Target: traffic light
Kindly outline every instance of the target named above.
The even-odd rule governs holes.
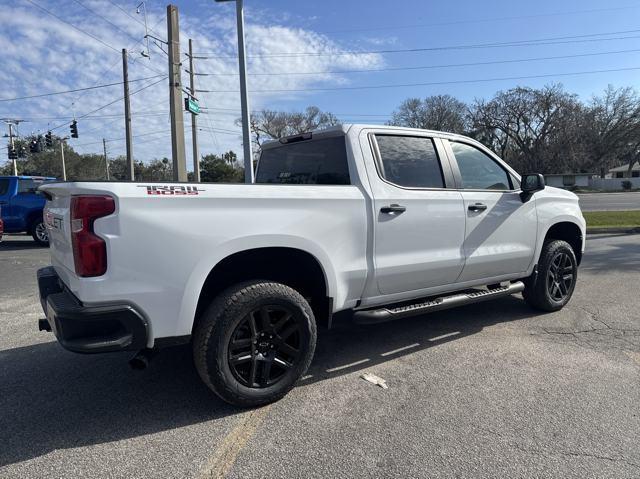
[[[50,148],[51,147],[53,146],[53,141],[52,132],[50,131],[49,130],[45,136],[45,141],[46,147]]]
[[[77,121],[75,120],[74,119],[70,126],[71,136],[73,138],[78,138],[78,134]]]
[[[8,158],[11,160],[17,160],[18,156],[15,147],[9,146],[8,149]]]
[[[38,138],[34,138],[34,139],[30,141],[29,145],[30,153],[37,153],[40,151],[39,136]]]

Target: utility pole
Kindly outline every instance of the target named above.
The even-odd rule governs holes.
[[[236,0],[238,47],[239,69],[241,97],[242,123],[244,158],[245,183],[254,183],[254,177],[252,151],[250,133],[249,110],[249,101],[247,87],[246,62],[246,55],[244,35],[243,0]]]
[[[106,180],[109,181],[110,179],[109,164],[107,155],[106,142],[105,138],[103,138],[103,149],[105,162],[106,172]]]
[[[132,131],[129,89],[128,76],[128,63],[127,50],[122,48],[123,74],[125,117],[125,129],[126,145],[127,167],[129,174],[129,181],[135,181],[134,169],[132,145]]]
[[[66,174],[66,169],[64,153],[64,143],[66,139],[66,137],[60,139],[61,162],[62,164],[62,173],[63,181],[67,181]]]
[[[182,105],[181,68],[179,37],[179,29],[178,8],[174,5],[167,5],[168,54],[170,99],[170,110],[172,149],[173,171],[173,181],[186,182],[187,178],[184,137],[184,123]]]
[[[14,143],[13,128],[12,130],[13,124],[12,122],[7,122],[9,130],[10,147],[12,151],[13,151],[15,147]],[[17,161],[14,157],[14,159],[12,159],[13,171],[13,175],[17,177]]]
[[[8,136],[9,138],[9,148],[13,151],[15,150],[14,135],[13,130],[13,126],[17,126],[24,120],[4,118],[5,119],[1,119],[8,125],[9,132]],[[17,177],[17,160],[11,157],[13,170],[13,175]],[[3,136],[7,137],[7,135]]]
[[[195,182],[200,183],[200,162],[197,138],[197,115],[192,112],[191,115],[193,160]],[[191,95],[195,100],[195,87],[194,76],[195,78],[193,59],[194,61],[192,45],[192,39],[189,39],[188,46],[189,44],[189,61],[190,83],[190,89]]]

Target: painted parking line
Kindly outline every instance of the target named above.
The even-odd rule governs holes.
[[[253,436],[266,417],[272,406],[271,404],[257,409],[255,409],[242,414],[238,424],[226,435],[199,474],[199,479],[223,479],[235,463],[239,454]]]

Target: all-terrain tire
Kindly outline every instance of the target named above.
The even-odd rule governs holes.
[[[562,309],[570,300],[575,288],[577,277],[577,261],[573,250],[569,243],[561,240],[549,240],[543,246],[538,264],[537,273],[524,280],[525,286],[523,296],[526,302],[533,307],[540,310],[550,312]]]
[[[255,280],[237,284],[227,289],[214,299],[195,327],[192,346],[195,364],[200,377],[210,389],[226,402],[241,407],[253,407],[270,403],[280,399],[292,389],[296,382],[307,370],[312,360],[315,349],[317,334],[315,319],[311,308],[305,298],[292,288],[279,283],[263,280]],[[250,385],[239,377],[237,370],[232,370],[231,341],[235,344],[238,330],[246,325],[249,317],[253,318],[251,333],[251,343],[256,344],[253,340],[257,320],[263,325],[262,310],[271,308],[283,308],[290,312],[290,320],[297,329],[295,335],[298,354],[296,360],[292,361],[288,369],[278,366],[285,371],[275,383],[260,385],[254,382],[252,376]],[[265,359],[257,349],[259,345],[268,345],[266,341],[251,347],[250,356]],[[274,332],[274,341],[280,340],[280,336]],[[264,353],[267,358],[272,351],[268,350]],[[271,324],[271,320],[267,318],[266,323]],[[259,315],[256,321],[254,314]],[[265,368],[264,364],[258,367]]]

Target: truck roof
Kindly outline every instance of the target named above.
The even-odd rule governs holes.
[[[393,126],[376,124],[356,124],[347,123],[340,124],[326,128],[313,130],[300,134],[284,137],[277,140],[269,140],[262,144],[262,150],[272,148],[290,142],[296,141],[296,139],[302,140],[310,138],[303,138],[307,135],[314,137],[327,137],[343,135],[347,134],[351,128],[364,129],[371,129],[395,131],[411,132],[411,131],[449,137],[454,138],[470,140],[470,138],[457,134],[448,132],[413,128],[397,126]]]
[[[12,178],[23,179],[39,180],[41,181],[56,180],[56,178],[55,177],[35,176],[17,175],[19,176],[11,175],[8,175],[4,176],[0,176],[0,179]]]

